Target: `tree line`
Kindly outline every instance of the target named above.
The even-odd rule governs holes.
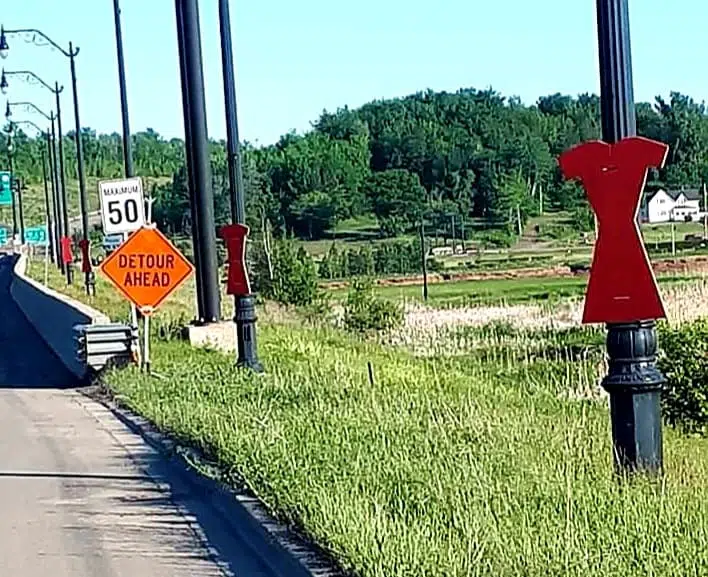
[[[275,234],[316,240],[330,236],[338,223],[366,215],[375,217],[379,236],[392,237],[415,231],[421,222],[436,229],[454,226],[466,237],[492,233],[503,237],[517,234],[527,219],[543,210],[566,210],[574,214],[579,229],[591,225],[584,194],[576,184],[563,182],[555,158],[573,144],[600,136],[600,107],[597,95],[585,94],[575,97],[557,94],[542,97],[533,105],[523,105],[518,98],[507,98],[494,91],[468,88],[453,93],[426,91],[399,98],[373,101],[357,109],[343,108],[335,112],[324,111],[306,134],[287,133],[271,146],[242,145],[248,219],[258,231],[268,224]],[[671,145],[666,168],[650,173],[649,186],[695,187],[708,177],[708,118],[704,104],[674,91],[667,100],[657,96],[654,102],[636,104],[638,133]],[[186,233],[190,227],[183,140],[165,139],[151,129],[133,135],[135,171],[141,176],[171,176],[171,183],[154,189],[156,221],[173,233]],[[122,146],[120,134],[99,134],[87,128],[82,130],[87,176],[116,179],[122,175]],[[224,142],[211,141],[211,150],[216,218],[220,224],[230,218]],[[35,182],[42,178],[41,153],[43,140],[20,133],[16,138],[16,172]],[[65,134],[64,143],[69,179],[76,175],[76,152],[72,133]],[[6,159],[6,138],[0,142],[0,159]]]

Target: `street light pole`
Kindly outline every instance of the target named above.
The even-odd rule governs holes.
[[[51,122],[51,156],[53,160],[55,184],[55,237],[58,265],[63,274],[67,274],[61,252],[61,241],[63,228],[62,225],[62,208],[65,204],[61,199],[66,196],[62,186],[63,181],[61,175],[59,167],[60,163],[57,158],[57,143],[55,127],[55,123]],[[57,120],[59,119],[57,114]]]
[[[607,347],[610,368],[601,385],[609,392],[615,464],[619,472],[640,470],[652,473],[661,473],[663,466],[662,433],[660,398],[665,379],[656,366],[657,342],[655,320],[644,320],[634,323],[608,324]],[[597,0],[597,14],[601,95],[602,136],[604,141],[611,143],[636,135],[636,117],[633,92],[628,5],[628,0]]]
[[[88,203],[84,170],[83,151],[77,89],[77,82],[75,64],[75,57],[79,51],[78,47],[74,50],[72,43],[69,43],[70,64],[74,106],[76,138],[76,144],[80,200],[80,206],[82,221],[82,234],[84,242],[89,242]],[[95,290],[95,283],[94,274],[91,270],[85,271],[84,282],[87,295],[93,295]]]
[[[219,0],[219,13],[221,44],[223,82],[226,118],[227,138],[227,158],[232,221],[237,224],[246,224],[245,208],[245,193],[242,174],[242,164],[238,128],[234,65],[231,32],[231,23],[228,0]],[[257,372],[262,372],[263,368],[258,358],[257,350],[256,327],[257,316],[254,295],[235,296],[235,318],[238,356],[237,365],[249,368]]]
[[[14,177],[13,145],[12,140],[12,136],[10,133],[7,146],[10,175],[10,187],[12,206],[13,230],[13,243],[18,233],[17,210],[17,200],[15,194]]]
[[[57,129],[56,142],[58,145],[59,161],[58,180],[60,184],[61,192],[61,217],[62,221],[60,229],[62,233],[60,237],[71,237],[71,233],[68,212],[68,206],[66,184],[66,179],[64,149],[61,116],[61,107],[59,94],[56,92],[57,122]],[[72,262],[63,264],[68,286],[71,285],[73,280],[73,273]]]
[[[23,201],[22,188],[20,179],[16,179],[15,183],[17,192],[19,215],[20,239],[20,244],[23,245],[25,244],[25,227],[23,205]]]
[[[56,230],[54,244],[58,256],[62,232],[61,220],[62,212],[60,206],[67,206],[66,199],[66,186],[64,166],[63,138],[62,133],[60,95],[63,91],[64,87],[55,82],[53,87],[39,76],[30,70],[24,70],[10,71],[3,69],[0,81],[0,88],[5,94],[9,87],[8,76],[19,76],[29,82],[38,83],[54,94],[56,102],[56,117],[59,135],[59,162],[57,162],[55,147],[56,143],[56,137],[53,114],[52,118],[52,152],[50,156],[50,165],[53,159],[55,183],[55,196],[54,194],[56,216],[55,220]],[[66,274],[68,284],[72,284],[72,270],[70,264],[64,266],[63,259],[57,258],[58,264],[61,271]],[[69,235],[68,228],[68,212],[64,212],[64,234]]]
[[[47,241],[48,245],[46,249],[50,254],[51,261],[54,262],[53,245],[51,238],[52,223],[50,202],[49,197],[48,177],[47,168],[46,152],[43,147],[41,151],[43,175],[44,191],[46,215],[47,231]]]
[[[57,210],[56,169],[52,154],[51,128],[44,133],[47,147],[45,152],[49,171],[49,180],[51,191],[51,225],[48,226],[48,236],[51,240],[51,253],[52,263],[59,266],[59,259],[56,233],[57,221]],[[46,182],[46,174],[45,179]]]
[[[52,217],[51,212],[52,206],[50,205],[48,179],[49,177],[47,170],[47,151],[42,147],[41,152],[44,191],[47,229],[47,250],[49,251],[52,262],[54,262],[54,254],[53,250],[55,246],[52,234]],[[11,121],[11,126],[28,125],[34,128],[39,134],[41,138],[46,140],[49,145],[50,132],[42,129],[36,124],[29,120]],[[21,236],[24,236],[24,219],[21,192],[20,194],[20,212]],[[52,195],[54,198],[54,184],[52,181]],[[51,167],[51,158],[50,160],[50,169]]]
[[[197,274],[201,281],[203,293],[202,309],[199,313],[200,321],[207,324],[219,321],[221,316],[216,247],[216,236],[207,125],[198,4],[198,0],[177,0],[180,4],[183,44],[185,85],[188,91],[183,95],[183,107],[186,100],[186,111],[189,116],[192,142],[192,154],[187,154],[188,169],[192,174],[194,187],[192,201],[196,206],[196,221],[192,226],[198,230],[196,236],[200,242],[194,246],[195,253],[199,251],[199,266]]]
[[[55,42],[49,37],[38,29],[21,29],[7,30],[0,26],[0,57],[6,58],[9,51],[8,35],[32,34],[31,41],[38,45],[50,45],[70,60],[76,128],[76,137],[77,159],[79,180],[80,202],[82,215],[83,237],[88,243],[88,206],[83,161],[83,153],[78,100],[75,64],[75,58],[79,52],[79,48],[70,43],[68,51]],[[85,276],[86,292],[92,295],[95,291],[94,272],[87,272]],[[71,236],[67,217],[64,224],[66,236]],[[71,284],[71,268],[67,265],[67,282]],[[61,149],[61,129],[59,129],[59,140]],[[67,210],[66,201],[64,203],[65,216]],[[62,168],[62,181],[65,176]],[[60,149],[60,157],[63,156]]]
[[[127,179],[134,175],[131,134],[130,132],[126,81],[124,55],[119,0],[114,0],[114,15],[117,55],[119,77],[121,108],[123,137],[124,173]]]

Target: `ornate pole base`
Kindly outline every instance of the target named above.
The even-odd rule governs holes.
[[[85,284],[86,292],[88,296],[95,296],[95,274],[92,272],[86,272],[85,275]]]
[[[645,472],[653,474],[661,474],[663,470],[662,428],[660,400],[665,378],[655,366],[657,343],[655,320],[626,324],[608,324],[607,349],[609,360],[609,370],[601,385],[610,394],[610,407],[615,465],[619,472]]]
[[[260,362],[257,354],[256,323],[257,319],[255,303],[255,298],[251,295],[247,296],[235,297],[235,314],[234,321],[236,325],[236,335],[238,355],[237,362],[237,366],[248,368],[258,373],[263,372],[263,367]]]

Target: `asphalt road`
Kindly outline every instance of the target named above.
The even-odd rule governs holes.
[[[100,404],[71,388],[71,378],[9,298],[10,258],[0,256],[0,574],[27,577],[201,577],[232,575],[250,577],[298,576],[304,574],[291,568],[274,570],[272,564],[263,562],[261,537],[221,515],[212,495],[204,495],[182,472]]]

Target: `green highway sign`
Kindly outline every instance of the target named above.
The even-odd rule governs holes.
[[[7,244],[8,240],[8,231],[5,227],[0,227],[0,245],[4,245]]]
[[[0,171],[0,206],[12,205],[12,196],[10,182],[11,182],[11,178],[10,172],[4,171]]]
[[[43,225],[27,228],[25,231],[25,243],[33,245],[47,245],[47,227]]]

